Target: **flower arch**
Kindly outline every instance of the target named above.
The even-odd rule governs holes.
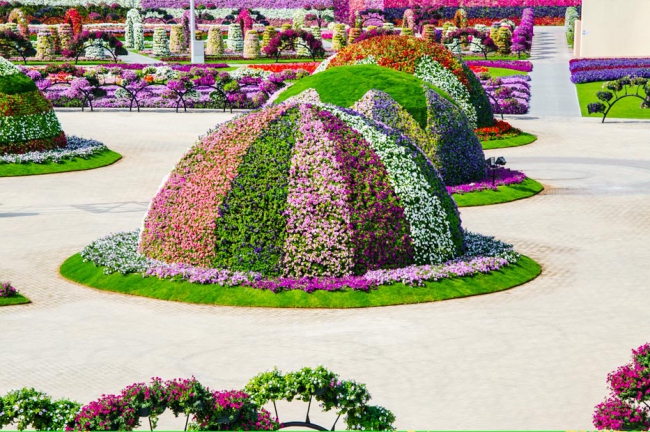
[[[11,11],[6,23],[16,22],[18,26],[20,34],[25,37],[28,37],[29,35],[28,21],[25,14],[21,8],[16,8]]]
[[[69,24],[72,28],[73,36],[77,36],[78,34],[82,32],[82,18],[78,11],[74,8],[70,8],[66,13],[64,19],[64,24]]]

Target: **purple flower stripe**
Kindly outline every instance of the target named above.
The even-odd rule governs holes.
[[[497,190],[498,186],[517,184],[522,183],[527,177],[525,174],[519,171],[512,170],[505,168],[498,168],[495,173],[495,180],[493,185],[491,175],[482,181],[468,184],[453,186],[447,186],[447,189],[450,194],[462,194],[487,190]]]
[[[600,58],[596,59],[576,59],[570,60],[570,72],[576,72],[586,70],[613,69],[624,68],[650,68],[650,58],[611,58],[607,59]]]
[[[600,81],[607,81],[616,80],[627,76],[634,77],[650,78],[650,68],[620,68],[618,69],[610,69],[590,70],[580,71],[572,73],[571,80],[574,84],[586,83]]]

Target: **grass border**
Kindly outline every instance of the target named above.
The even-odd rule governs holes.
[[[0,307],[7,306],[19,305],[23,304],[27,304],[31,303],[31,300],[24,296],[19,293],[18,292],[15,296],[9,297],[0,297]]]
[[[119,153],[109,150],[105,150],[86,158],[79,158],[67,159],[59,163],[49,162],[41,164],[31,163],[0,164],[0,177],[8,177],[38,175],[89,170],[111,165],[123,158]]]
[[[527,145],[537,141],[538,137],[535,135],[523,132],[521,134],[515,137],[511,138],[500,139],[484,141],[481,141],[481,143],[483,150],[499,149],[504,148],[517,147]]]
[[[164,300],[201,304],[248,307],[297,308],[330,308],[345,309],[423,303],[484,294],[506,290],[525,284],[540,275],[542,270],[539,264],[524,255],[517,264],[486,274],[480,274],[470,277],[444,279],[436,282],[428,282],[422,287],[411,287],[400,283],[381,287],[368,293],[350,290],[339,292],[331,292],[319,291],[309,294],[302,291],[287,291],[276,294],[270,291],[244,287],[227,287],[195,284],[185,281],[162,280],[154,277],[144,278],[139,274],[122,275],[118,274],[104,275],[102,267],[97,267],[91,262],[84,263],[80,255],[76,254],[66,260],[60,267],[60,274],[68,280],[100,290]]]
[[[506,203],[528,198],[536,195],[544,190],[544,186],[540,183],[527,177],[522,183],[503,186],[498,186],[497,191],[491,190],[485,190],[477,192],[473,192],[462,194],[454,194],[452,195],[458,207],[471,207]]]

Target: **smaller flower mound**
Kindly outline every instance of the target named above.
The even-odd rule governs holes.
[[[10,282],[3,282],[1,283],[0,284],[0,298],[7,298],[16,296],[19,292],[12,286]]]

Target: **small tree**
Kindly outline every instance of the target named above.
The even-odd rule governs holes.
[[[601,102],[590,103],[587,108],[589,114],[602,114],[603,118],[602,123],[604,123],[613,106],[623,99],[630,98],[636,98],[642,100],[640,108],[645,109],[650,109],[650,87],[648,79],[643,77],[630,77],[628,76],[615,81],[606,82],[603,86],[609,91],[599,91],[596,95]]]
[[[306,21],[315,21],[318,28],[321,28],[324,23],[332,22],[334,17],[328,14],[327,15],[327,11],[333,11],[333,7],[328,7],[322,3],[318,3],[314,5],[308,5],[304,6],[305,11],[307,11],[305,18]]]
[[[0,31],[0,53],[9,58],[13,52],[14,53],[21,57],[24,63],[27,64],[27,57],[32,57],[36,55],[36,51],[29,40],[21,35],[10,30]]]
[[[299,46],[303,47],[314,62],[318,57],[322,58],[325,53],[322,42],[314,37],[311,33],[303,30],[297,31],[290,29],[280,33],[272,39],[264,49],[265,54],[276,59],[278,61],[283,52],[293,50]]]
[[[93,46],[98,47],[102,47],[109,52],[112,57],[114,62],[118,62],[118,55],[127,55],[128,53],[121,43],[116,37],[109,33],[99,31],[93,32],[84,31],[73,39],[68,50],[63,51],[63,56],[75,59],[75,64],[77,63],[80,56],[89,48]]]

